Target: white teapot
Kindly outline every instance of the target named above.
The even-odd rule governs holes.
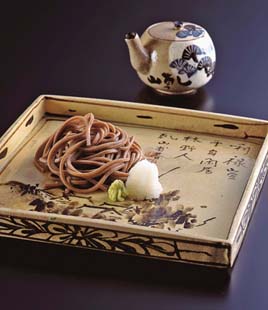
[[[200,26],[192,23],[175,21],[175,22],[168,21],[154,24],[147,28],[141,37],[135,32],[126,33],[125,39],[129,50],[131,63],[141,80],[147,85],[161,93],[168,94],[183,94],[195,92],[197,88],[204,86],[213,77],[216,60],[216,55],[214,46],[212,40],[206,30]]]

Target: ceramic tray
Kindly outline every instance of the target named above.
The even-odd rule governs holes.
[[[260,120],[172,108],[116,101],[44,95],[37,98],[4,135],[0,141],[0,234],[4,236],[31,240],[148,257],[227,268],[232,266],[238,253],[267,171],[267,134],[268,122]],[[124,128],[131,135],[135,135],[145,152],[154,156],[160,173],[160,180],[164,190],[159,199],[136,202],[127,200],[121,203],[113,203],[108,200],[106,193],[98,192],[88,196],[66,195],[60,190],[44,190],[45,176],[38,171],[33,164],[34,154],[37,148],[68,116],[87,113],[93,112],[96,118],[112,122]]]

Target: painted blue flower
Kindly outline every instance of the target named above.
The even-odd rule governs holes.
[[[195,37],[198,37],[203,34],[204,30],[203,32],[203,29],[199,28],[200,29],[196,29],[192,31],[192,35]]]
[[[184,59],[180,58],[181,59],[175,59],[175,60],[171,62],[169,66],[172,68],[176,68],[178,72],[178,73],[182,72],[184,67],[187,63]]]
[[[189,78],[194,75],[197,71],[197,68],[189,64],[188,63],[186,60],[179,58],[181,59],[176,59],[170,63],[170,67],[172,68],[176,68],[178,72],[178,74],[186,74],[188,78]]]
[[[183,27],[189,31],[192,31],[196,29],[196,26],[192,24],[188,24]]]
[[[186,64],[184,68],[183,73],[186,73],[187,77],[189,78],[195,74],[197,72],[197,68],[189,64]]]
[[[204,32],[204,30],[200,27],[196,26],[192,24],[185,24],[176,34],[176,36],[180,38],[185,38],[189,36],[197,37],[201,36]]]
[[[176,36],[180,38],[185,38],[189,35],[189,31],[187,30],[182,30],[178,32],[177,32]]]

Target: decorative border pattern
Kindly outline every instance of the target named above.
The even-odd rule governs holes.
[[[44,221],[15,217],[8,217],[0,216],[0,235],[11,236],[24,239],[54,243],[65,245],[74,246],[113,252],[165,259],[222,267],[229,267],[228,262],[224,261],[224,257],[228,256],[229,250],[224,244],[213,244],[195,241],[176,240],[165,238],[155,237],[138,234],[127,233],[123,232],[97,228],[60,223],[55,223]],[[196,250],[191,249],[194,244]]]
[[[268,169],[268,153],[267,153],[262,165],[258,176],[252,192],[248,203],[243,215],[236,234],[235,238],[235,242],[237,243],[242,240],[241,239],[241,238],[244,234],[249,222],[253,212],[254,208],[255,205],[264,182]]]

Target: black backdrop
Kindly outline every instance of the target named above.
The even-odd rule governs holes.
[[[115,99],[169,105],[268,119],[267,55],[268,47],[267,33],[268,25],[266,1],[192,1],[158,1],[63,1],[12,1],[1,3],[0,36],[1,49],[0,84],[1,116],[0,129],[1,135],[37,96],[45,93]],[[249,228],[246,240],[230,277],[228,273],[192,266],[147,260],[142,258],[127,257],[15,240],[0,239],[0,309],[124,309],[240,309],[267,309],[268,248],[267,243],[268,226],[267,193],[268,185],[266,182]],[[125,32],[134,31],[141,33],[153,22],[176,19],[199,23],[209,31],[215,43],[217,54],[216,74],[212,81],[195,96],[172,99],[157,96],[144,87],[130,66],[127,49],[123,40]]]

